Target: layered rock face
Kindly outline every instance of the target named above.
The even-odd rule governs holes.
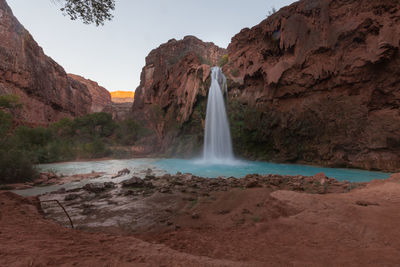
[[[111,92],[111,98],[112,104],[105,109],[104,110],[104,111],[112,114],[113,118],[114,119],[119,121],[127,119],[130,117],[132,109],[132,105],[134,100],[134,92],[132,91],[113,91],[115,92]]]
[[[283,9],[251,29],[245,29],[235,36],[228,48],[229,62],[223,69],[230,79],[230,103],[231,125],[236,150],[247,156],[281,161],[306,162],[334,166],[354,167],[394,171],[400,169],[400,57],[399,53],[400,29],[400,6],[393,1],[378,0],[349,1],[329,0],[303,0]]]
[[[105,112],[112,114],[112,118],[115,120],[119,121],[127,119],[131,116],[132,106],[132,102],[122,102],[118,103],[112,102],[112,103],[103,109],[102,111]]]
[[[111,95],[111,99],[113,103],[133,103],[134,99],[134,92],[132,91],[115,91],[110,93]]]
[[[174,154],[176,149],[192,153],[202,141],[202,121],[205,115],[199,113],[204,111],[203,105],[209,85],[210,66],[218,63],[220,58],[225,54],[226,50],[218,47],[212,43],[205,43],[193,36],[187,36],[182,40],[171,40],[150,52],[146,59],[146,64],[141,73],[141,82],[135,93],[133,109],[133,118],[150,128],[153,134],[146,142],[154,147],[154,151],[167,151]],[[179,148],[183,139],[185,149]],[[194,112],[196,105],[200,107],[198,112]]]
[[[85,85],[68,77],[63,68],[50,58],[45,55],[42,49],[35,41],[29,33],[17,20],[13,15],[11,10],[5,0],[0,0],[0,94],[14,94],[19,95],[21,101],[24,105],[21,114],[21,120],[35,124],[46,124],[50,122],[56,121],[64,117],[77,116],[87,114],[90,110],[92,100],[89,91]]]
[[[223,69],[228,79],[229,94],[228,109],[235,152],[248,158],[290,162],[301,162],[339,167],[353,167],[391,171],[400,170],[400,57],[399,53],[400,29],[400,7],[394,1],[380,0],[347,1],[331,0],[303,0],[282,9],[251,29],[244,29],[234,37],[228,48],[228,60]],[[162,144],[160,149],[173,153],[194,151],[188,144],[201,145],[206,97],[210,67],[192,52],[198,52],[201,43],[191,36],[189,41],[171,41],[152,51],[147,58],[133,108],[135,117],[146,118],[156,136],[155,140]],[[218,63],[216,59],[226,52],[210,45],[211,51],[206,49],[200,57],[213,59],[212,66]],[[180,58],[180,51],[190,51]]]
[[[90,112],[99,112],[103,111],[104,108],[112,104],[111,100],[111,96],[108,90],[101,86],[96,82],[89,79],[85,79],[84,77],[77,75],[72,74],[68,74],[69,77],[83,84],[87,87],[92,98],[92,103],[91,105]]]

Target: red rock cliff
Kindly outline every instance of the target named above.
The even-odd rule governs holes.
[[[56,121],[63,117],[84,115],[90,111],[92,100],[89,92],[86,86],[68,77],[63,68],[50,58],[45,55],[42,49],[35,41],[29,33],[17,20],[13,15],[11,10],[5,0],[0,0],[0,94],[16,94],[20,96],[21,101],[24,105],[22,112],[22,118],[26,121],[37,124],[46,124],[50,122]]]
[[[395,171],[400,169],[400,57],[399,52],[400,30],[400,8],[396,1],[382,0],[303,0],[282,9],[251,29],[244,29],[234,37],[228,48],[228,62],[223,69],[228,79],[229,93],[228,108],[235,152],[249,158],[291,162],[302,162],[326,165]],[[163,144],[164,150],[172,153],[191,150],[190,144],[202,142],[202,125],[205,115],[205,99],[210,66],[204,64],[196,54],[200,43],[191,36],[192,42],[173,40],[152,51],[147,58],[133,108],[135,117],[147,118],[159,142]],[[213,48],[212,52],[205,50],[200,57],[216,59],[224,53],[223,49]],[[183,57],[179,57],[182,51],[189,51]]]
[[[228,48],[229,62],[223,69],[231,81],[230,91],[231,101],[230,111],[235,117],[232,124],[234,135],[235,144],[244,143],[248,148],[237,145],[237,150],[251,156],[261,155],[270,160],[306,162],[335,166],[343,166],[394,171],[400,169],[400,57],[399,52],[400,30],[400,6],[396,1],[376,0],[349,1],[329,0],[304,0],[286,7],[251,29],[245,29],[235,36]],[[236,125],[241,121],[245,121],[245,125]],[[250,137],[243,141],[243,135]],[[244,110],[238,115],[240,109]]]
[[[104,108],[110,105],[111,105],[111,96],[108,90],[101,86],[96,82],[78,75],[72,74],[68,74],[69,77],[83,84],[87,87],[92,98],[92,103],[91,105],[90,112],[99,112],[103,111]]]
[[[198,100],[206,96],[207,84],[207,79],[210,73],[210,65],[218,64],[219,60],[226,50],[218,47],[212,43],[206,43],[193,36],[187,36],[183,39],[178,41],[173,39],[150,52],[146,59],[146,64],[141,73],[141,82],[135,93],[133,108],[133,119],[141,121],[152,130],[154,140],[149,141],[157,150],[164,151],[168,149],[173,148],[177,141],[176,137],[181,134],[183,125],[193,121],[191,117],[194,108]],[[189,143],[195,142],[202,142],[196,136],[194,140],[190,139]],[[201,122],[199,124],[201,128]]]

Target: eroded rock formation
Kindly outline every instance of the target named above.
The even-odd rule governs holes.
[[[90,112],[99,112],[103,111],[104,108],[112,104],[111,100],[111,96],[108,90],[101,86],[96,82],[78,75],[72,74],[68,74],[69,77],[85,85],[88,89],[92,98],[92,103],[90,108]]]
[[[251,29],[244,29],[234,37],[228,48],[228,57],[223,69],[228,78],[229,94],[228,106],[233,139],[236,153],[247,157],[267,160],[311,163],[332,166],[354,167],[392,171],[400,169],[400,57],[399,53],[400,29],[400,7],[395,2],[383,0],[344,1],[336,0],[302,0],[282,9]],[[203,60],[193,52],[199,53],[201,42],[192,37],[182,41],[171,41],[152,51],[147,58],[133,108],[135,117],[147,119],[151,123],[155,138],[164,150],[172,153],[193,152],[195,143],[201,145],[204,115],[204,102],[200,100],[206,97],[210,65],[218,65],[218,58],[226,52],[222,49],[210,46],[200,54],[202,58],[212,58],[211,63]]]
[[[228,48],[229,62],[223,69],[231,81],[230,91],[231,101],[232,127],[237,150],[246,155],[281,161],[300,161],[335,166],[355,167],[393,171],[400,169],[400,58],[399,54],[400,28],[399,24],[400,14],[400,6],[392,1],[377,0],[349,1],[327,0],[322,1],[304,0],[284,8],[252,29],[245,29],[235,36]]]
[[[141,121],[155,133],[146,141],[153,145],[155,150],[165,151],[171,149],[180,149],[178,144],[184,139],[175,137],[187,130],[184,151],[193,152],[202,141],[199,137],[202,133],[202,122],[204,116],[200,114],[195,119],[193,115],[196,105],[203,103],[200,99],[205,99],[209,82],[210,66],[217,64],[226,50],[218,47],[212,43],[205,43],[193,36],[187,36],[183,39],[178,41],[173,39],[150,52],[146,59],[146,64],[141,73],[141,82],[135,93],[135,99],[133,107],[133,116],[136,120]],[[171,150],[170,154],[176,152]]]

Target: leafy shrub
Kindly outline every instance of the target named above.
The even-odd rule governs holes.
[[[30,128],[25,126],[19,126],[15,131],[15,138],[17,138],[17,142],[19,147],[25,149],[31,149],[35,147],[45,146],[52,138],[52,132],[48,129],[41,127],[34,128]]]
[[[12,124],[12,118],[11,114],[5,112],[0,110],[0,140],[6,136],[6,134],[10,131]]]
[[[81,117],[75,119],[73,125],[74,133],[80,137],[85,138],[91,139],[94,137],[108,137],[112,134],[116,127],[116,123],[113,120],[111,114],[102,112],[97,113],[89,114],[88,115]]]
[[[239,70],[238,69],[235,69],[231,70],[231,75],[234,77],[238,77],[239,75]]]
[[[73,120],[69,118],[64,118],[59,121],[52,124],[50,126],[51,131],[56,135],[63,138],[69,138],[73,137],[75,133],[74,120]]]
[[[219,63],[219,66],[222,67],[228,63],[229,59],[228,54],[226,54],[222,56]]]
[[[16,150],[0,150],[0,183],[12,183],[30,181],[37,177],[38,173],[28,156],[24,152],[20,150]]]
[[[118,123],[118,125],[116,131],[116,142],[122,145],[133,145],[137,140],[145,135],[146,130],[137,123],[131,119],[127,119]]]
[[[22,106],[22,105],[19,101],[19,97],[16,95],[1,95],[0,98],[0,108],[13,109],[21,108]]]
[[[82,156],[85,157],[94,158],[98,158],[107,156],[111,154],[111,152],[101,140],[97,139],[96,138],[93,142],[87,143],[82,145]]]

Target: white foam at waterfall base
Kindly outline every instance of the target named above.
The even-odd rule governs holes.
[[[237,163],[234,157],[233,153],[231,137],[228,119],[224,100],[223,93],[227,91],[226,78],[223,73],[221,68],[217,67],[213,67],[211,71],[211,84],[208,95],[207,108],[206,113],[205,132],[203,154],[203,159],[196,162],[200,163],[213,164],[224,164],[233,165]]]

